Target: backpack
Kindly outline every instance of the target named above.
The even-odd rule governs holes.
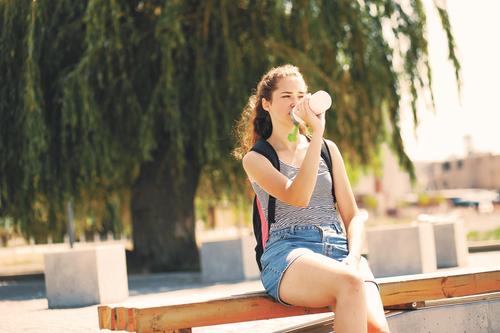
[[[253,203],[253,229],[257,244],[255,248],[256,260],[260,271],[262,271],[262,266],[260,260],[265,248],[269,235],[270,225],[275,222],[275,208],[276,200],[273,196],[269,195],[268,208],[268,214],[266,218],[262,207],[256,195],[255,195]],[[264,139],[259,139],[251,149],[267,158],[275,168],[279,171],[280,169],[279,159],[277,154],[273,147]],[[333,183],[332,163],[330,151],[325,140],[323,140],[321,151],[321,156],[327,165],[332,179],[332,193],[335,205],[336,199]]]

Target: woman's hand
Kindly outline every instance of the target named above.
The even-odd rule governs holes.
[[[343,263],[350,267],[355,268],[353,269],[359,270],[359,265],[361,258],[361,256],[359,255],[350,254],[341,262]]]
[[[295,115],[302,120],[312,129],[313,133],[318,133],[322,136],[324,132],[325,126],[325,112],[317,115],[313,112],[309,105],[309,100],[312,94],[308,94],[301,99],[299,103],[295,107]]]

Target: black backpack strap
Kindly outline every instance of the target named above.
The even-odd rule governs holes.
[[[260,139],[255,144],[251,150],[256,152],[266,157],[279,172],[280,167],[278,155],[274,149],[266,140]],[[332,195],[335,204],[336,202],[336,197],[334,188],[333,169],[331,154],[327,143],[324,138],[323,141],[321,151],[321,156],[326,163],[332,178]],[[275,203],[276,199],[270,195],[269,197],[268,212],[268,219],[269,223],[274,223],[275,219]]]
[[[253,205],[253,227],[254,233],[256,240],[255,252],[256,256],[256,260],[260,271],[262,271],[262,265],[260,259],[263,253],[264,249],[263,239],[262,224],[262,220],[260,217],[260,207],[257,196],[255,195]],[[269,225],[268,227],[268,234],[269,232]]]
[[[279,159],[277,154],[273,147],[264,139],[260,139],[254,145],[251,150],[256,152],[262,155],[268,159],[275,168],[279,171],[280,169]],[[268,220],[269,226],[275,222],[275,208],[276,200],[273,196],[269,195],[268,208]]]
[[[326,163],[332,179],[332,194],[334,202],[335,205],[336,201],[336,197],[334,187],[333,170],[331,154],[327,143],[325,139],[323,139],[323,142],[321,150],[321,156],[324,160]]]

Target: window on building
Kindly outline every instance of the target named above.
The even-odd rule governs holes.
[[[450,162],[444,162],[442,165],[442,169],[443,171],[447,171],[450,170]]]
[[[458,160],[457,163],[457,168],[460,169],[462,168],[463,164],[463,160]]]

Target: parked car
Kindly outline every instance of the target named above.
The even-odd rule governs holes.
[[[479,201],[475,201],[461,198],[457,197],[453,197],[455,198],[451,198],[451,203],[452,201],[453,206],[458,207],[471,207],[478,208],[479,206]]]

